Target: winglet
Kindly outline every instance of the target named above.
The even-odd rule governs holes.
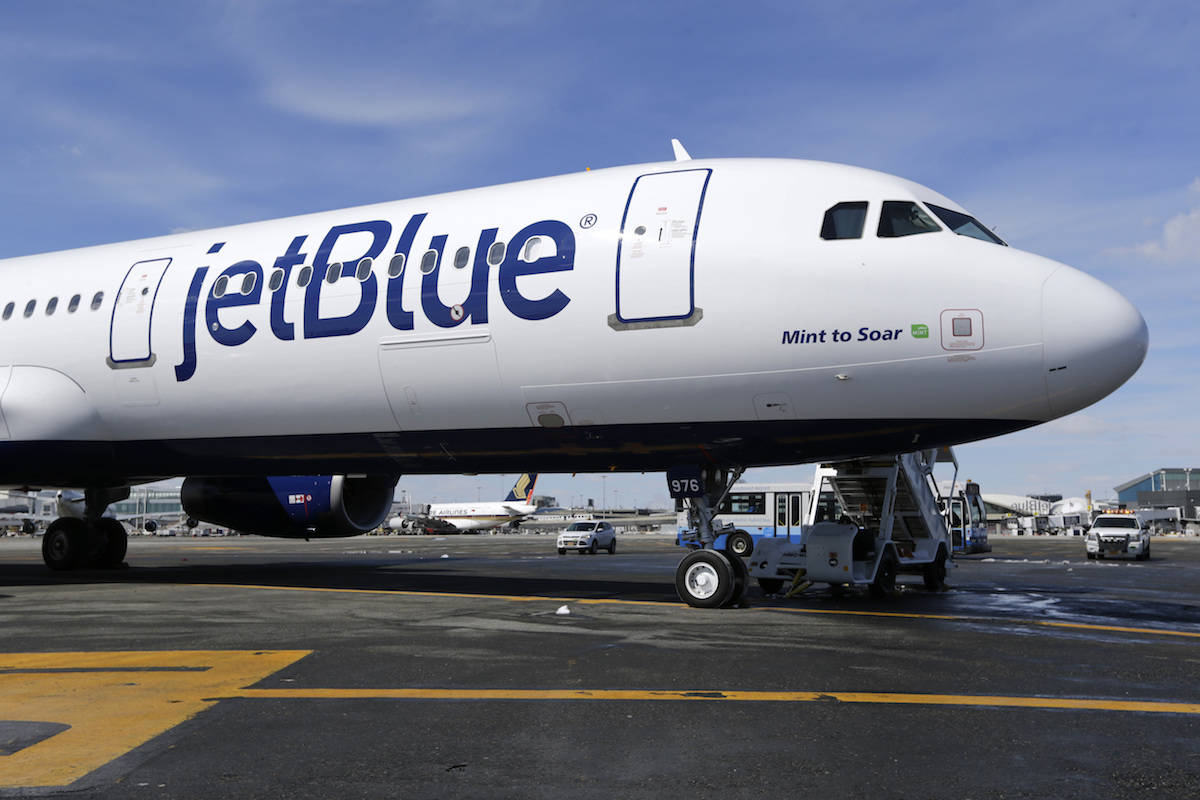
[[[671,143],[676,161],[687,161],[692,158],[678,138],[672,138]]]

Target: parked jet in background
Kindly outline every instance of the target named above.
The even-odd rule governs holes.
[[[520,522],[538,510],[531,500],[538,473],[527,474],[520,476],[504,500],[499,502],[449,503],[430,504],[427,516],[448,522],[460,531],[480,531]]]
[[[821,162],[763,159],[692,160],[677,146],[676,161],[606,169],[500,186],[0,262],[0,484],[84,489],[85,516],[56,518],[43,539],[43,558],[52,569],[115,565],[125,557],[126,530],[103,512],[139,483],[183,474],[182,504],[191,517],[238,530],[285,537],[351,536],[377,527],[387,515],[400,474],[695,470],[674,482],[694,488],[702,524],[739,468],[829,461],[953,445],[1016,431],[1071,413],[1111,393],[1139,368],[1149,339],[1142,315],[1116,291],[1079,270],[1009,247],[953,201],[923,186],[880,172]]]

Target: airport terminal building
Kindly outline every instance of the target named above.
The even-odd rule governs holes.
[[[1183,517],[1193,519],[1200,518],[1200,468],[1161,468],[1114,487],[1119,503],[1130,509],[1156,509],[1179,508]]]

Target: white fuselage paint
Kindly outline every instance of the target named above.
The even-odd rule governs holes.
[[[0,443],[138,442],[478,430],[747,423],[794,420],[963,419],[1037,423],[1070,413],[1111,392],[1137,370],[1146,352],[1146,326],[1137,311],[1109,287],[1077,270],[1039,256],[943,231],[897,238],[876,237],[881,200],[918,200],[961,211],[952,201],[922,186],[882,173],[819,162],[731,158],[622,167],[233,227],[0,261],[0,306],[14,302],[12,318],[0,321]],[[305,290],[296,284],[301,263],[292,264],[278,307],[294,338],[282,339],[272,328],[273,291],[266,285],[275,262],[300,235],[306,266],[332,227],[385,220],[391,229],[371,269],[377,296],[368,320],[358,332],[306,339]],[[517,231],[544,220],[559,221],[574,238],[570,267],[524,275],[510,263],[519,303],[543,303],[560,292],[566,304],[544,319],[526,319],[509,309],[494,265],[487,271],[485,323],[476,309],[454,307],[468,298],[482,231],[514,250]],[[221,344],[207,329],[214,282],[224,269],[245,259],[261,265],[258,303],[220,308],[214,320],[224,331],[256,329],[244,344]],[[425,213],[408,252],[401,295],[412,329],[397,328],[388,315],[388,264],[407,223]],[[462,320],[451,327],[436,326],[422,308],[420,258],[444,235],[436,296]],[[826,241],[819,236],[824,211],[845,200],[870,202],[862,238]],[[350,274],[320,288],[319,316],[348,316],[362,301],[365,285]],[[328,260],[355,259],[370,248],[373,234],[359,230],[337,240]],[[538,468],[536,453],[517,452],[489,464],[510,470]],[[194,355],[187,354],[189,289],[206,266],[193,317]],[[955,317],[973,319],[973,337],[960,349],[951,331]],[[543,236],[528,256],[534,261],[554,256],[555,243]],[[639,442],[605,440],[597,448],[635,450]],[[465,269],[452,264],[461,247],[471,248]],[[282,450],[276,472],[295,472]],[[652,193],[658,183],[670,184],[660,205]],[[2,479],[16,482],[20,465],[10,465]],[[452,460],[427,471],[459,472]],[[105,292],[100,310],[88,308],[97,291]],[[188,474],[188,460],[181,457],[174,474]],[[74,294],[83,296],[77,311],[66,310]],[[688,176],[676,183],[658,176],[678,172]],[[233,276],[226,294],[236,293],[242,276]],[[662,468],[649,454],[644,468]]]

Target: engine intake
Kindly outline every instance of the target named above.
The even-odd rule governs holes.
[[[227,477],[187,477],[180,493],[183,507],[190,517],[243,532],[274,537],[297,538],[326,538],[356,536],[378,527],[388,516],[398,476],[324,476]]]

